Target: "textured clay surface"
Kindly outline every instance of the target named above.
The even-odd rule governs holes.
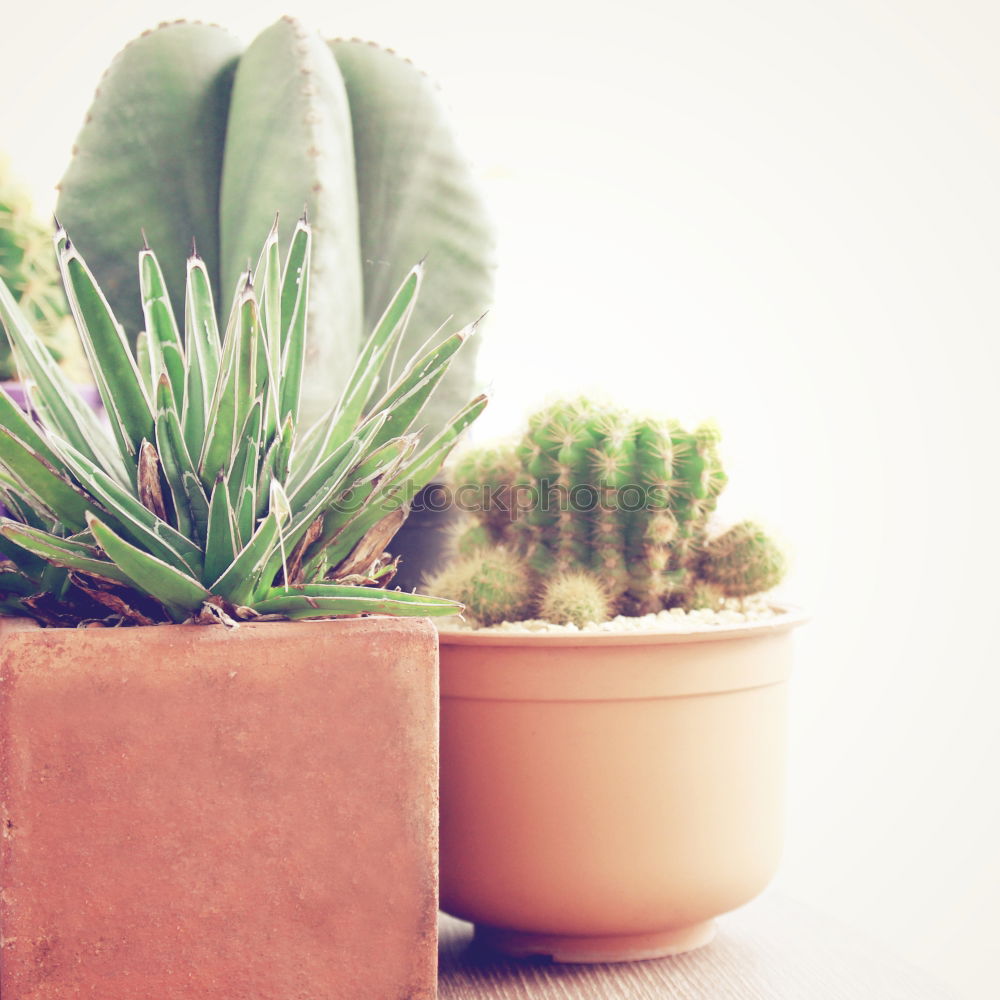
[[[109,630],[43,630],[0,621],[0,996],[5,1000],[216,1000],[430,1000],[436,994],[437,697],[436,636],[429,622],[366,618],[340,622],[255,624],[230,630],[220,627],[174,626]]]

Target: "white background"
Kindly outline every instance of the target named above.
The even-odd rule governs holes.
[[[969,997],[991,996],[1000,920],[1000,854],[997,540],[1000,217],[1000,5],[986,0],[618,0],[614,4],[546,1],[298,2],[295,12],[330,35],[359,35],[399,49],[439,80],[500,222],[500,285],[480,371],[496,394],[479,436],[512,432],[526,409],[555,393],[599,386],[626,403],[689,419],[712,414],[723,424],[731,483],[725,512],[763,517],[788,540],[797,561],[786,591],[815,615],[801,639],[794,688],[789,843],[778,886],[852,923]],[[0,111],[0,141],[47,211],[98,76],[123,42],[160,20],[186,16],[218,21],[248,40],[287,9],[272,3],[104,1],[99,5],[34,0],[6,13],[2,44],[6,98]]]

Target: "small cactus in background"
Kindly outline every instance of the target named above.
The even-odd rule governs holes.
[[[611,617],[612,607],[610,599],[602,584],[593,574],[582,571],[562,573],[544,584],[538,604],[538,617],[554,624],[572,624],[578,627],[605,622]]]
[[[743,521],[707,543],[704,548],[701,575],[709,583],[718,585],[728,597],[744,597],[774,588],[781,581],[786,569],[786,561],[783,553],[773,540],[755,522]]]
[[[457,486],[456,503],[460,509],[476,508],[483,528],[494,541],[500,542],[514,519],[512,487],[519,471],[518,459],[512,447],[497,446],[468,451],[458,462],[453,474],[453,480]]]
[[[26,191],[16,183],[5,160],[0,157],[0,276],[42,341],[57,360],[61,360],[72,343],[71,325],[67,323],[68,308],[61,284],[50,231],[34,215],[30,199]],[[17,373],[9,342],[0,329],[0,381],[15,380]]]
[[[650,419],[636,419],[621,410],[580,399],[552,404],[529,418],[527,433],[511,452],[495,449],[465,455],[455,470],[456,499],[484,481],[482,468],[490,467],[489,489],[498,496],[511,498],[511,507],[530,497],[529,508],[503,528],[489,510],[479,515],[497,541],[509,540],[527,556],[534,571],[544,576],[573,569],[588,569],[598,576],[615,605],[636,614],[660,610],[668,597],[682,587],[693,569],[697,546],[707,531],[707,520],[726,480],[717,455],[718,432],[706,424],[690,435],[678,426]],[[495,461],[496,454],[510,456],[502,463]]]
[[[502,548],[482,549],[454,561],[426,582],[426,586],[436,588],[437,592],[465,605],[465,613],[481,626],[489,626],[505,621],[523,620],[530,614],[535,592],[535,582],[530,569],[523,558],[508,549]]]
[[[727,480],[719,455],[720,434],[714,424],[706,423],[689,432],[678,423],[634,417],[622,410],[582,398],[553,404],[531,415],[525,435],[514,445],[467,452],[455,466],[452,480],[457,504],[475,513],[481,533],[465,529],[461,552],[489,543],[505,546],[521,554],[538,582],[539,612],[547,620],[580,623],[581,617],[545,599],[552,593],[564,594],[565,580],[596,579],[607,608],[595,622],[619,614],[648,614],[672,607],[720,609],[726,598],[741,598],[773,588],[780,582],[786,565],[779,549],[758,526],[746,522],[712,539],[709,524]],[[436,589],[468,604],[466,599],[434,581]],[[488,504],[476,508],[483,498],[500,500],[500,511]]]
[[[474,520],[463,520],[457,526],[450,549],[458,556],[469,556],[482,549],[488,549],[493,546],[494,541],[488,528],[483,524]]]

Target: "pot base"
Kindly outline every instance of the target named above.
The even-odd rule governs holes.
[[[706,945],[714,938],[716,931],[715,921],[710,920],[686,927],[644,934],[592,936],[535,934],[477,924],[475,928],[475,939],[478,944],[505,955],[516,958],[547,957],[558,963],[590,963],[627,962],[660,958],[687,952]]]

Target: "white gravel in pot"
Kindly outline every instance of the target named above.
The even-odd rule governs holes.
[[[730,600],[720,609],[699,609],[688,611],[676,608],[638,617],[618,616],[604,623],[587,625],[581,628],[573,624],[559,625],[540,620],[528,620],[502,623],[480,629],[469,621],[456,617],[438,620],[438,627],[445,632],[476,632],[498,634],[591,634],[651,632],[686,632],[709,631],[718,626],[735,626],[774,619],[779,613],[766,597],[756,597],[743,600]]]

